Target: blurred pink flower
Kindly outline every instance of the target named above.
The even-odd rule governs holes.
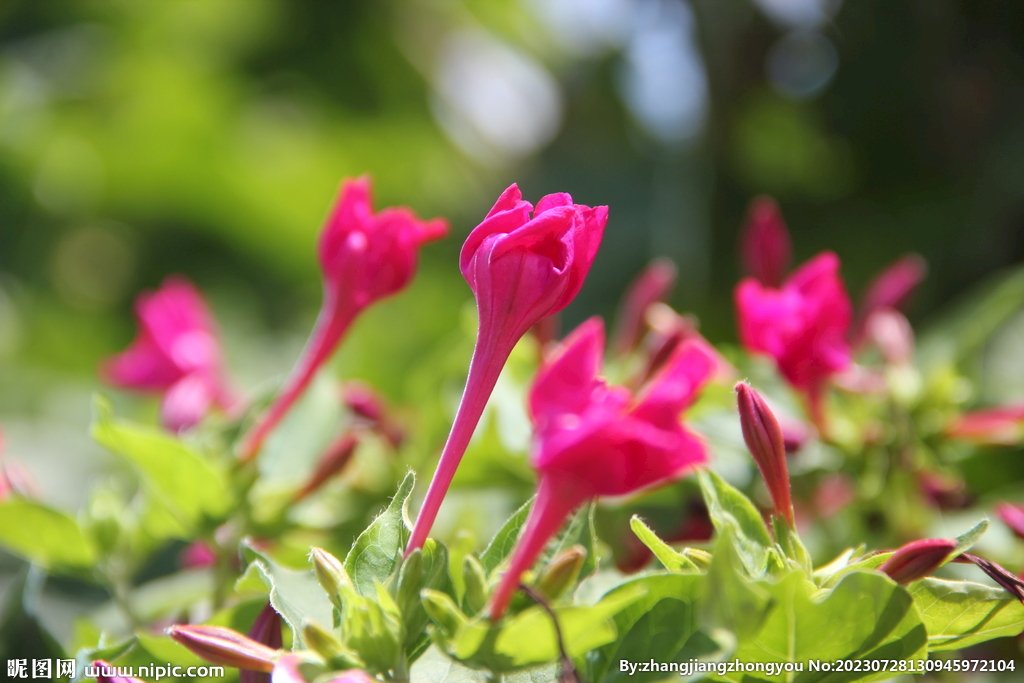
[[[1014,445],[1024,441],[1024,404],[991,408],[966,413],[959,416],[947,430],[947,436],[986,445]]]
[[[924,259],[916,254],[909,254],[902,257],[882,270],[867,286],[861,300],[857,317],[851,335],[854,346],[858,346],[864,341],[867,330],[867,323],[872,314],[883,309],[902,310],[927,273],[927,265]]]
[[[662,301],[671,290],[675,282],[677,271],[675,264],[668,258],[659,258],[647,265],[629,286],[619,305],[612,334],[612,354],[619,355],[627,353],[637,344],[641,336],[648,308],[653,304]]]
[[[259,613],[247,636],[256,642],[278,651],[283,647],[282,624],[282,619],[272,605],[268,602]],[[271,674],[262,671],[244,670],[239,670],[239,683],[271,683]]]
[[[324,278],[324,296],[320,313],[306,346],[279,394],[246,435],[238,452],[243,461],[253,459],[266,438],[305,390],[319,369],[331,356],[356,316],[369,305],[402,289],[409,283],[416,269],[418,249],[427,242],[441,238],[447,233],[448,225],[444,219],[421,221],[406,207],[394,207],[373,214],[369,178],[365,177],[344,181],[339,197],[320,236],[318,255]]]
[[[531,459],[539,477],[537,497],[490,608],[491,619],[502,617],[524,571],[531,566],[547,542],[574,509],[587,500],[600,496],[622,496],[677,478],[708,459],[706,449],[700,439],[680,424],[680,413],[691,404],[714,370],[714,360],[697,344],[682,344],[656,377],[634,397],[623,387],[610,387],[598,375],[602,365],[604,331],[600,318],[592,318],[577,328],[539,371],[529,396],[529,411],[536,430]]]
[[[1024,506],[1004,502],[996,505],[996,512],[1000,518],[1019,538],[1024,539]]]
[[[504,191],[484,220],[468,236],[460,255],[460,269],[475,295],[479,317],[478,335],[464,393],[451,430],[406,549],[407,554],[423,545],[449,486],[506,360],[519,339],[540,320],[563,309],[578,293],[596,255],[607,220],[607,206],[591,207],[572,203],[570,195],[563,193],[546,195],[534,207],[523,199],[518,187],[514,184]]]
[[[216,562],[217,558],[216,554],[212,547],[205,541],[198,540],[191,543],[183,549],[179,557],[179,562],[182,567],[187,568],[199,568],[211,566]]]
[[[830,376],[845,369],[850,363],[851,352],[846,337],[851,317],[851,303],[839,274],[839,259],[833,252],[824,252],[802,265],[777,289],[764,286],[752,277],[740,281],[735,292],[740,340],[749,351],[766,354],[774,358],[780,371],[790,384],[806,395],[813,419],[821,432],[823,423],[822,403],[824,386]]]
[[[791,248],[791,240],[777,202],[769,196],[760,196],[752,200],[749,207],[745,225],[740,236],[740,251],[744,274],[754,278],[766,287],[776,287],[780,286],[789,268]]]
[[[137,337],[124,352],[106,361],[100,368],[103,379],[114,386],[163,394],[161,413],[163,424],[174,431],[188,428],[200,421],[213,406],[228,409],[234,401],[224,379],[221,354],[215,323],[209,310],[196,288],[184,278],[173,276],[166,279],[156,292],[142,294],[136,300],[135,310],[139,328]]]

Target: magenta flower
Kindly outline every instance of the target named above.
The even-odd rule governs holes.
[[[247,434],[238,452],[243,461],[253,459],[266,438],[305,390],[321,366],[330,358],[356,316],[373,302],[398,292],[409,283],[416,269],[418,249],[425,243],[443,237],[449,228],[443,219],[421,221],[406,207],[395,207],[373,214],[369,178],[362,177],[343,182],[339,197],[320,236],[318,255],[324,278],[324,295],[321,310],[311,335],[298,361],[277,397]]]
[[[1001,520],[1011,529],[1018,538],[1024,539],[1024,506],[1003,502],[996,505],[996,511]]]
[[[96,683],[145,683],[145,681],[126,674],[133,669],[131,666],[120,666],[116,667],[109,663],[103,660],[94,660],[86,673],[91,676],[95,676]]]
[[[801,266],[785,281],[780,289],[766,287],[753,278],[743,279],[736,288],[735,295],[741,343],[750,351],[766,354],[774,358],[780,371],[791,385],[806,395],[812,416],[819,428],[823,427],[822,399],[825,383],[831,375],[845,369],[850,363],[851,353],[846,337],[851,318],[851,304],[839,274],[839,259],[833,252],[824,252]]]
[[[282,624],[282,618],[268,601],[255,620],[247,637],[274,650],[279,650],[283,647]],[[271,675],[265,672],[244,669],[239,671],[239,683],[271,683]]]
[[[100,369],[105,381],[117,387],[163,394],[161,414],[164,425],[175,431],[191,427],[202,419],[213,406],[228,409],[234,402],[225,382],[219,342],[213,317],[198,291],[185,279],[173,276],[166,279],[157,292],[141,294],[136,300],[135,310],[139,328],[138,335],[127,350],[105,362]]]
[[[660,258],[651,262],[635,279],[630,285],[620,303],[616,316],[612,340],[612,354],[619,355],[627,353],[638,343],[644,326],[646,313],[651,305],[664,300],[674,285],[678,269],[671,260],[666,258]]]
[[[475,295],[479,317],[478,334],[465,389],[450,433],[411,535],[405,554],[423,546],[448,488],[505,362],[517,342],[529,329],[543,318],[562,310],[578,293],[596,255],[607,220],[607,206],[591,207],[573,204],[570,195],[563,193],[544,196],[535,207],[523,200],[518,187],[514,184],[503,192],[482,223],[470,233],[461,252],[460,269]]]
[[[748,211],[746,222],[740,238],[740,249],[743,268],[745,274],[754,278],[767,287],[780,287],[789,268],[791,249],[791,242],[789,234],[778,205],[774,199],[768,196],[760,196],[751,201]]]
[[[656,377],[634,397],[623,387],[610,387],[597,375],[601,368],[605,334],[599,317],[583,322],[539,371],[529,396],[529,411],[536,430],[531,459],[539,478],[537,496],[490,608],[491,619],[502,617],[524,571],[528,569],[571,512],[585,501],[600,496],[623,496],[676,478],[708,459],[702,440],[683,427],[678,418],[715,371],[714,359],[699,345],[687,343],[680,346]]]
[[[864,340],[867,322],[873,313],[886,309],[902,310],[917,287],[925,277],[927,272],[927,265],[923,258],[916,254],[909,254],[902,257],[881,271],[868,285],[861,300],[858,315],[851,336],[855,346],[859,346]]]

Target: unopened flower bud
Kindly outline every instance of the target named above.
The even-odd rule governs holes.
[[[556,599],[576,582],[587,556],[587,551],[582,545],[576,544],[558,554],[548,565],[541,574],[537,582],[537,587],[542,594],[550,600]]]
[[[278,651],[227,628],[216,626],[192,625],[174,625],[167,629],[167,634],[174,640],[188,649],[194,654],[211,663],[241,669],[265,672],[271,672],[278,657]]]
[[[878,309],[871,314],[866,323],[866,330],[867,336],[878,348],[884,360],[888,365],[897,366],[905,366],[912,363],[914,354],[914,335],[913,330],[909,322],[903,314],[893,309]]]
[[[859,315],[851,336],[855,346],[859,346],[865,337],[867,321],[875,311],[883,309],[903,309],[915,290],[927,274],[927,265],[923,258],[915,254],[909,254],[902,257],[884,269],[869,284],[861,301]]]
[[[279,650],[283,647],[282,628],[282,621],[280,616],[269,601],[257,616],[247,636],[256,642],[267,646],[275,650]],[[271,676],[264,672],[242,670],[239,674],[239,683],[271,683]]]
[[[619,306],[616,316],[616,322],[612,337],[612,352],[616,355],[623,355],[633,348],[639,340],[646,310],[649,306],[664,299],[671,290],[675,282],[677,271],[675,264],[667,258],[660,258],[651,262],[636,278],[629,286]]]
[[[294,496],[294,502],[302,500],[325,484],[329,480],[341,472],[351,459],[358,444],[358,439],[354,433],[349,432],[343,434],[330,444],[325,452],[321,457],[313,473],[307,482]]]
[[[343,565],[337,558],[327,551],[317,547],[312,547],[310,557],[316,577],[322,589],[326,592],[334,606],[341,610],[341,601],[340,596],[342,588],[351,585],[351,581]]]
[[[899,584],[906,584],[926,577],[930,575],[943,564],[956,547],[956,541],[949,539],[921,539],[907,544],[896,550],[888,560],[879,567],[879,571],[886,574]]]
[[[785,445],[781,429],[777,420],[762,398],[748,384],[740,382],[736,386],[741,426],[744,439],[766,484],[774,505],[774,514],[784,518],[791,528],[795,525],[786,458]]]
[[[332,668],[353,667],[361,664],[357,654],[348,649],[332,634],[313,622],[306,622],[302,628],[302,637],[307,646],[323,658]]]
[[[206,541],[200,540],[196,540],[184,548],[181,552],[179,558],[180,565],[184,568],[200,568],[215,565],[217,558],[215,551]]]
[[[754,277],[766,286],[777,287],[781,284],[789,267],[791,247],[790,237],[777,202],[769,196],[760,196],[751,201],[744,228],[740,237],[741,260],[745,274]]]

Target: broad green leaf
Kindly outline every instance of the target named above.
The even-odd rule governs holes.
[[[721,536],[728,528],[744,566],[751,577],[756,579],[766,571],[768,562],[767,549],[773,544],[767,528],[758,510],[748,498],[712,471],[704,470],[697,475],[709,515],[717,533]]]
[[[506,672],[555,661],[559,655],[554,627],[550,616],[541,606],[533,606],[494,625],[487,617],[464,622],[464,617],[446,618],[446,623],[442,625],[435,616],[435,611],[430,611],[432,618],[442,628],[434,631],[435,641],[451,656],[472,666],[487,668],[494,672]],[[642,586],[634,586],[607,597],[590,607],[575,606],[555,609],[566,650],[570,657],[578,657],[615,639],[616,633],[611,617],[641,597],[646,589]],[[432,596],[439,603],[447,603],[446,612],[454,608],[454,602],[434,592]]]
[[[12,498],[0,502],[0,544],[11,551],[49,569],[89,567],[95,560],[95,551],[76,521],[64,513],[34,501]]]
[[[642,520],[639,516],[635,515],[630,520],[631,529],[643,544],[650,549],[655,556],[669,572],[680,573],[697,571],[697,565],[677,551],[672,548],[655,534]]]
[[[514,547],[520,531],[526,520],[533,503],[532,497],[513,513],[511,517],[505,522],[479,557],[481,563],[487,572],[491,572],[503,562],[509,555]]]
[[[258,576],[269,590],[271,603],[293,631],[294,636],[301,645],[301,630],[304,622],[314,622],[321,627],[330,628],[333,623],[333,608],[329,599],[320,586],[312,570],[295,570],[282,566],[260,551],[246,543],[245,550],[255,556],[251,564],[256,569],[248,569],[242,579]]]
[[[768,614],[755,633],[739,637],[735,659],[746,662],[807,664],[810,660],[831,661],[840,659],[897,660],[926,658],[927,654],[927,633],[909,593],[883,575],[871,572],[855,572],[847,576],[831,591],[819,591],[797,570],[775,582],[761,581],[758,585],[770,595],[772,602]],[[874,681],[893,677],[890,672],[849,672],[833,673],[806,669],[793,679],[801,683],[861,681]],[[764,681],[786,681],[791,674],[782,672],[774,676],[759,672],[755,676]],[[728,673],[717,680],[744,681],[744,673]]]
[[[965,581],[950,581],[933,578],[927,578],[911,585],[910,591],[929,636],[929,649],[933,651],[959,649],[995,638],[1006,636],[1014,636],[1024,631],[1024,605],[1003,589]]]
[[[98,396],[94,399],[94,415],[91,432],[94,439],[113,453],[124,459],[138,471],[148,491],[173,513],[186,528],[193,528],[207,517],[217,519],[226,514],[234,504],[225,473],[180,440],[162,431],[112,418],[109,402]]]
[[[410,470],[401,482],[395,495],[386,509],[359,535],[345,559],[345,567],[359,592],[366,597],[373,597],[376,593],[375,582],[386,582],[401,559],[410,535],[410,526],[407,512],[408,500],[415,483],[415,476]]]
[[[717,628],[723,628],[733,633],[740,639],[751,636],[759,630],[771,607],[772,599],[764,582],[752,582],[747,576],[736,544],[733,539],[733,529],[727,526],[722,531],[715,544],[712,561],[706,576],[707,580],[705,598],[702,602],[702,627],[708,631]]]
[[[632,580],[614,589],[607,595],[614,596],[618,591],[629,590],[635,585],[640,585],[647,589],[644,595],[615,615],[614,620],[618,633],[616,641],[601,648],[591,655],[588,680],[610,683],[614,681],[657,681],[665,678],[663,673],[621,672],[619,665],[619,659],[635,661],[681,662],[713,652],[718,646],[698,630],[697,602],[705,585],[705,577],[698,574],[659,574]]]

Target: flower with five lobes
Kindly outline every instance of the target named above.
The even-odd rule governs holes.
[[[139,326],[138,336],[124,352],[106,361],[100,369],[103,379],[114,386],[163,394],[161,417],[164,425],[175,431],[191,427],[202,419],[213,405],[227,410],[234,402],[224,379],[223,366],[216,328],[212,315],[196,288],[184,278],[173,276],[166,279],[157,291],[140,295],[136,300],[135,311]]]
[[[753,278],[746,278],[740,282],[735,291],[740,340],[748,350],[773,357],[780,371],[788,382],[807,397],[812,417],[820,429],[823,423],[822,404],[824,386],[830,376],[847,368],[851,361],[851,351],[846,336],[851,323],[852,305],[839,274],[839,259],[833,252],[824,252],[804,264],[791,274],[779,288],[767,287]]]
[[[590,207],[573,203],[570,195],[563,193],[547,195],[534,206],[523,200],[518,187],[514,184],[503,192],[482,223],[470,233],[461,251],[460,269],[475,295],[479,319],[478,333],[465,389],[452,427],[407,546],[406,555],[423,546],[447,490],[504,365],[517,342],[538,321],[561,310],[570,303],[579,291],[597,252],[607,220],[607,206]]]
[[[247,434],[239,449],[241,460],[250,460],[258,453],[264,441],[306,389],[318,370],[331,356],[356,316],[369,305],[402,289],[410,282],[416,269],[418,249],[424,244],[447,235],[448,225],[444,219],[419,220],[408,207],[394,207],[373,213],[369,180],[366,176],[343,182],[339,197],[320,236],[318,255],[324,278],[324,295],[321,310],[308,342],[280,393]]]
[[[531,458],[539,479],[536,499],[490,607],[491,619],[499,619],[504,613],[524,571],[530,567],[570,513],[582,503],[599,496],[622,496],[677,478],[708,459],[704,443],[680,423],[680,413],[691,404],[716,369],[715,359],[700,345],[685,341],[657,374],[634,398],[624,387],[609,387],[599,375],[604,349],[604,328],[599,318],[591,318],[573,332],[539,371],[529,396],[529,411],[536,430]]]

